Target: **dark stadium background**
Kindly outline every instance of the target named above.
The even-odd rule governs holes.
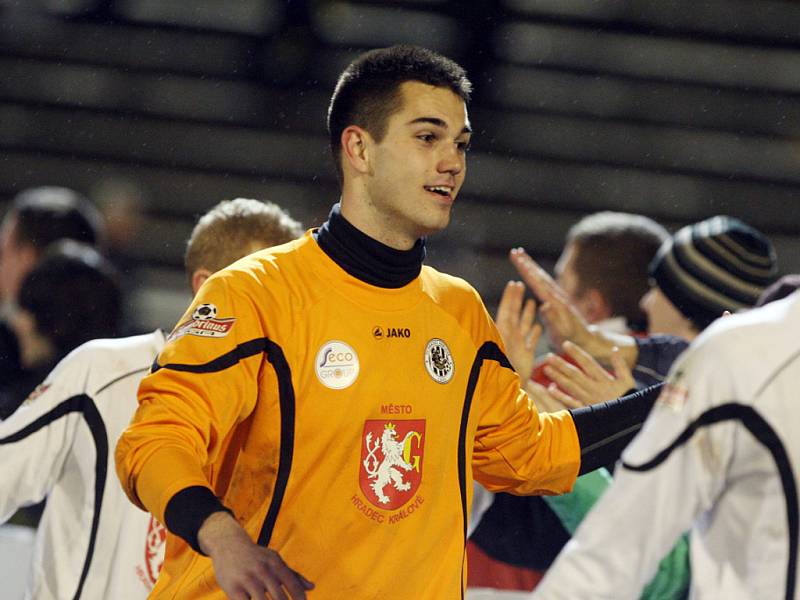
[[[19,189],[44,184],[68,185],[96,198],[121,189],[138,202],[145,221],[121,258],[129,268],[140,323],[170,328],[189,298],[181,268],[183,246],[195,217],[223,198],[243,196],[276,200],[307,226],[319,224],[338,195],[324,128],[326,104],[338,73],[360,50],[402,42],[424,45],[455,58],[467,68],[476,90],[470,113],[475,135],[466,183],[448,230],[429,241],[429,263],[471,280],[492,307],[512,270],[504,258],[508,249],[521,244],[548,266],[559,253],[567,227],[586,213],[607,209],[640,212],[672,228],[719,213],[735,215],[762,229],[776,244],[782,273],[800,271],[800,3],[774,0],[629,0],[378,1],[179,0],[0,0],[0,213]]]

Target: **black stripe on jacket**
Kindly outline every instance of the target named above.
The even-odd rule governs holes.
[[[638,465],[632,465],[624,461],[621,467],[636,472],[644,472],[656,468],[669,458],[672,453],[690,440],[701,428],[727,421],[738,421],[761,444],[765,447],[772,457],[780,477],[786,503],[786,510],[789,550],[786,578],[786,600],[793,600],[795,596],[798,547],[798,525],[800,521],[798,514],[798,495],[797,488],[788,454],[778,435],[765,419],[750,406],[732,402],[714,407],[703,413],[696,419],[669,445],[648,462]]]
[[[67,399],[17,432],[4,438],[0,439],[0,445],[11,444],[22,440],[46,427],[61,418],[73,413],[80,413],[89,428],[96,450],[94,504],[94,508],[88,546],[76,592],[73,598],[77,600],[81,596],[94,553],[107,473],[108,455],[108,440],[106,428],[101,416],[92,398],[85,394],[80,394]]]

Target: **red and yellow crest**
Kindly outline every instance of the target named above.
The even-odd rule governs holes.
[[[413,498],[421,483],[425,435],[425,420],[369,420],[365,422],[362,440],[361,463],[359,467],[359,481],[362,492],[371,503],[380,509],[391,510],[397,509]]]

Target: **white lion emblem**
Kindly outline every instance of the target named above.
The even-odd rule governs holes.
[[[369,478],[375,480],[370,486],[381,504],[389,504],[390,498],[383,493],[384,487],[390,483],[399,491],[408,491],[412,484],[403,481],[403,474],[398,468],[408,472],[414,468],[402,457],[406,441],[416,433],[410,430],[401,442],[396,440],[397,434],[394,424],[389,423],[384,426],[384,430],[380,440],[372,441],[372,432],[367,433],[366,442],[368,455],[362,463]],[[380,462],[375,455],[379,446],[384,457]]]

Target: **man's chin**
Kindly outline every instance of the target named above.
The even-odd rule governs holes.
[[[450,211],[449,208],[440,215],[439,215],[437,219],[432,219],[428,222],[420,225],[420,233],[418,237],[426,237],[440,232],[448,227],[450,220]]]

